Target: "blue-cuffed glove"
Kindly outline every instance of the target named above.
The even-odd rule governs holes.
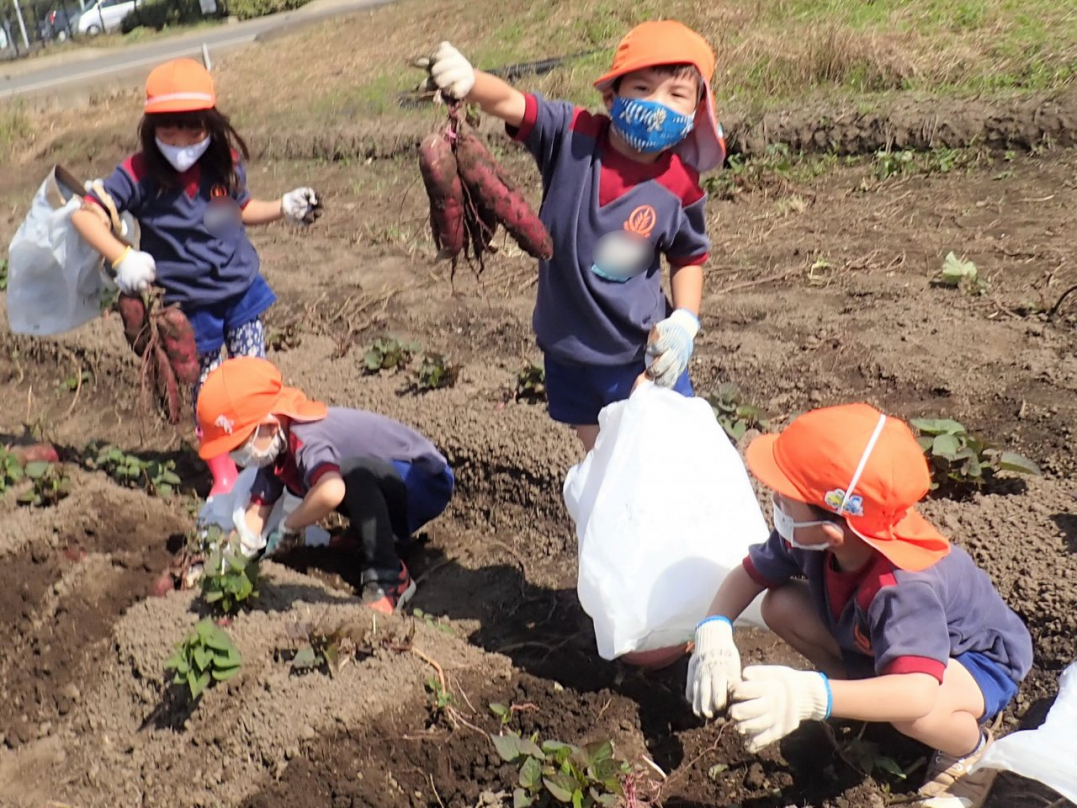
[[[710,719],[725,709],[730,690],[741,678],[741,664],[738,650],[733,640],[731,622],[724,617],[714,616],[706,619],[697,626],[694,639],[695,647],[689,664],[686,691],[686,698],[697,716]]]
[[[694,340],[700,326],[699,319],[689,310],[679,307],[667,318],[657,323],[653,329],[646,350],[647,355],[653,360],[647,369],[647,374],[660,386],[669,388],[674,386],[686,369],[694,347]]]
[[[792,732],[804,720],[824,720],[830,715],[832,698],[828,678],[820,672],[798,671],[784,666],[765,665],[746,667],[743,672],[743,679],[732,688],[732,698],[734,703],[729,712],[740,733],[746,737],[748,751],[755,753]]]
[[[303,544],[302,532],[286,527],[283,518],[276,528],[267,537],[264,556],[269,556],[285,553]]]

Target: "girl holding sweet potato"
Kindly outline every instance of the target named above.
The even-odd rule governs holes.
[[[222,348],[231,356],[266,356],[262,315],[277,298],[260,272],[259,258],[244,229],[249,225],[265,224],[284,218],[294,224],[311,224],[321,213],[320,199],[312,188],[298,188],[271,202],[252,198],[246,186],[247,145],[217,107],[213,79],[203,66],[190,59],[175,59],[154,69],[147,80],[144,113],[139,128],[140,151],[125,160],[111,175],[88,192],[83,209],[74,214],[71,221],[85,240],[102,254],[114,270],[117,284],[124,295],[136,295],[156,284],[163,289],[165,304],[177,304],[193,331],[198,371],[192,394],[197,404],[198,392],[207,375],[222,362]],[[237,476],[235,464],[224,454],[207,460],[214,479],[211,495],[229,491]],[[142,249],[133,249],[113,233],[114,214],[129,211],[140,223]]]

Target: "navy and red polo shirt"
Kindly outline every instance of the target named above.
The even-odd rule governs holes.
[[[1034,660],[1030,634],[1021,619],[1006,605],[989,578],[962,548],[953,545],[949,554],[924,571],[912,572],[896,568],[879,552],[862,570],[847,572],[837,569],[831,552],[806,551],[793,548],[774,531],[765,543],[752,546],[743,564],[750,577],[761,586],[774,589],[794,577],[805,577],[819,615],[841,648],[850,678],[919,672],[929,674],[941,682],[949,660],[967,652],[978,652],[994,662],[1017,683],[1025,678]]]
[[[240,214],[251,198],[246,186],[245,168],[237,158],[238,191],[231,193],[220,178],[209,176],[198,163],[179,176],[179,187],[167,190],[160,187],[149,174],[143,153],[138,153],[124,160],[103,183],[119,212],[128,211],[139,221],[141,235],[140,248],[155,258],[157,283],[165,290],[165,303],[178,303],[183,309],[198,308],[241,298],[252,285],[259,273],[259,258],[248,237]],[[210,215],[207,223],[207,212],[212,208],[230,215]],[[86,199],[101,204],[95,194],[90,192]]]
[[[524,119],[518,129],[508,128],[509,134],[524,144],[537,161],[545,191],[539,216],[551,234],[555,251],[550,261],[541,261],[533,326],[540,349],[559,360],[588,365],[625,365],[642,359],[650,327],[668,315],[671,309],[661,285],[661,255],[674,267],[701,264],[709,257],[705,223],[705,194],[699,184],[699,175],[671,151],[664,152],[655,164],[640,164],[614,151],[609,140],[610,119],[564,102],[547,101],[538,94],[527,95]]]
[[[429,439],[418,432],[388,417],[367,411],[338,407],[329,407],[325,418],[309,422],[291,422],[288,431],[288,445],[274,466],[259,469],[251,488],[251,502],[258,504],[270,504],[278,501],[286,487],[293,495],[303,498],[327,472],[340,472],[341,463],[350,458],[372,457],[388,461],[403,461],[432,476],[441,474],[447,465],[446,460]]]

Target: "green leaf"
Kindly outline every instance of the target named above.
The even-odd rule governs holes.
[[[965,434],[967,431],[963,424],[954,419],[914,419],[910,420],[910,424],[920,432],[931,435],[946,434]]]
[[[34,504],[37,497],[35,491],[31,489],[25,492],[18,497],[17,502],[25,504]]]
[[[608,740],[585,745],[584,749],[588,762],[593,765],[606,761],[611,761],[613,757],[614,752],[612,743]]]
[[[894,759],[888,756],[877,756],[873,761],[875,767],[903,780],[907,777],[906,773]]]
[[[212,672],[212,678],[216,681],[226,681],[237,675],[240,669],[239,666],[223,669],[214,669]]]
[[[575,779],[568,775],[562,772],[558,772],[549,777],[543,778],[543,784],[551,795],[558,801],[564,803],[568,803],[572,801],[574,792],[577,790],[578,785]]]
[[[489,708],[492,714],[499,718],[503,718],[510,714],[510,709],[505,705],[498,703],[490,703]],[[419,610],[415,610],[417,614]]]
[[[932,451],[935,454],[952,460],[961,447],[958,439],[953,434],[940,434],[935,437],[933,442]]]
[[[162,498],[169,498],[173,495],[174,491],[173,487],[168,484],[160,484],[156,486],[156,494]]]
[[[573,793],[572,798],[572,802],[573,808],[584,808],[583,799],[584,796],[582,791],[577,788]]]
[[[591,765],[591,771],[592,779],[599,781],[605,781],[619,774],[621,770],[621,766],[619,761],[610,758],[594,761]]]
[[[32,461],[25,465],[24,469],[25,475],[31,479],[38,479],[44,476],[50,468],[50,464],[42,461]]]
[[[950,286],[958,286],[963,279],[976,280],[978,276],[978,269],[972,261],[962,261],[955,256],[954,252],[950,252],[945,258],[941,273],[941,278],[943,283]]]
[[[224,597],[224,592],[219,590],[208,590],[210,591],[203,590],[203,600],[207,603],[215,603]]]
[[[205,644],[216,650],[228,652],[234,649],[234,645],[228,636],[216,626],[212,626],[213,631],[205,639]]]
[[[523,789],[518,788],[513,791],[513,808],[530,808],[533,804],[533,798],[526,793]]]
[[[513,762],[521,756],[521,746],[522,740],[519,736],[512,734],[491,736],[491,739],[500,757],[506,762]]]
[[[548,740],[543,742],[541,747],[543,751],[551,754],[556,753],[562,750],[568,750],[570,755],[573,747],[569,744],[553,740]]]
[[[306,669],[315,667],[318,663],[318,658],[316,653],[312,647],[308,646],[298,651],[292,661],[292,667],[300,669]]]
[[[519,771],[519,783],[522,787],[531,791],[538,789],[542,782],[542,768],[538,759],[528,756]]]
[[[1003,451],[999,460],[999,469],[1022,474],[1028,474],[1037,476],[1041,476],[1042,472],[1039,466],[1031,460],[1017,453],[1008,451]]]
[[[242,658],[237,649],[231,646],[227,652],[223,651],[214,651],[214,666],[218,668],[228,668],[237,666],[242,664]]]
[[[181,481],[180,477],[172,471],[165,471],[160,477],[163,483],[171,485],[179,485]]]
[[[207,669],[214,657],[213,652],[208,648],[202,646],[194,649],[193,654],[194,661],[198,669],[203,671]]]

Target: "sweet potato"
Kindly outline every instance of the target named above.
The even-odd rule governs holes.
[[[553,252],[552,239],[542,222],[529,206],[526,200],[512,184],[506,182],[495,161],[483,144],[467,127],[461,125],[457,133],[456,157],[459,173],[472,197],[488,209],[506,229],[523,250],[533,257],[543,259],[551,259]]]
[[[50,443],[36,443],[38,444],[10,446],[9,450],[22,465],[32,462],[59,463],[60,459],[56,448]]]
[[[179,422],[181,410],[181,403],[177,379],[167,355],[162,345],[158,342],[155,346],[154,366],[153,370],[155,377],[158,395],[162,402],[163,409],[170,423],[175,424]]]
[[[439,250],[438,259],[455,259],[464,247],[465,236],[464,211],[464,195],[452,147],[444,133],[438,132],[429,135],[421,142],[419,153],[420,168],[430,203],[430,223],[435,243]]]
[[[199,379],[200,369],[196,341],[193,329],[183,312],[177,306],[170,306],[155,313],[154,319],[159,335],[177,382],[189,385],[193,384]]]
[[[497,252],[497,248],[492,243],[498,224],[496,217],[489,209],[470,200],[465,200],[465,213],[464,217],[467,234],[467,240],[471,250],[471,254],[478,266],[478,270],[480,274],[484,268],[485,254]]]
[[[142,297],[138,295],[120,294],[117,305],[123,324],[125,337],[128,343],[138,356],[142,356],[145,352],[150,339],[150,325],[146,306]]]

